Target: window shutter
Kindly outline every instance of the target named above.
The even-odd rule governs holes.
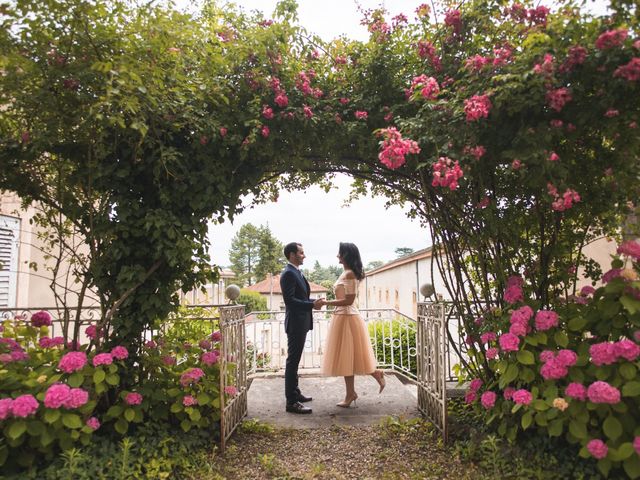
[[[20,219],[8,216],[0,215],[0,307],[9,308],[14,308],[16,305],[16,294],[18,263],[18,253],[20,229]]]

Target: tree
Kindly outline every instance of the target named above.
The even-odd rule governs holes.
[[[266,277],[268,273],[277,274],[282,268],[284,263],[283,256],[283,244],[272,235],[269,225],[257,227],[249,223],[242,226],[232,240],[229,256],[231,263],[231,268],[236,275],[237,281],[243,285],[250,285]]]
[[[398,258],[411,254],[414,252],[414,248],[404,247],[399,247],[394,250],[397,257]]]
[[[304,273],[307,279],[315,283],[321,284],[325,287],[324,283],[327,283],[331,285],[335,282],[342,272],[342,267],[336,266],[322,267],[318,260],[316,261],[312,270],[304,269]]]
[[[368,262],[367,266],[366,266],[365,270],[369,271],[380,267],[385,264],[383,263],[385,262],[378,260],[374,260],[376,261],[372,261]]]

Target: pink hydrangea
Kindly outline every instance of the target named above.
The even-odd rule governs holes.
[[[198,382],[205,374],[204,371],[199,368],[192,368],[181,375],[180,381],[181,385],[185,386],[189,384]]]
[[[31,320],[31,324],[35,327],[50,326],[52,323],[51,319],[51,315],[47,312],[42,310],[37,312],[32,315]]]
[[[498,348],[493,347],[486,349],[486,358],[489,359],[493,359],[497,358],[499,352]]]
[[[113,362],[113,357],[111,353],[100,353],[95,355],[92,362],[94,367],[96,367],[102,365],[111,365]]]
[[[513,304],[517,302],[523,301],[523,292],[521,287],[517,285],[511,285],[506,288],[504,295],[504,300],[508,303]]]
[[[604,274],[602,278],[603,283],[608,283],[615,278],[616,278],[620,277],[623,269],[618,268],[614,268],[604,273]]]
[[[66,401],[64,407],[71,409],[78,408],[84,405],[88,402],[89,398],[89,393],[85,390],[81,388],[72,388]]]
[[[129,392],[125,397],[125,403],[129,405],[138,405],[142,403],[143,397],[141,394],[134,392]]]
[[[577,361],[577,355],[574,351],[567,349],[563,349],[558,352],[557,357],[558,361],[563,365],[569,367],[574,365]]]
[[[11,398],[3,398],[1,399],[0,400],[0,421],[2,421],[10,417],[12,409],[12,405],[13,401]]]
[[[38,343],[40,347],[45,348],[52,348],[57,346],[64,345],[64,338],[59,336],[60,337],[56,337],[50,338],[45,336],[40,338]]]
[[[603,33],[599,36],[595,43],[595,48],[602,50],[613,48],[621,45],[628,36],[628,29],[618,28],[620,29],[610,30]]]
[[[634,240],[630,240],[621,244],[617,249],[617,253],[629,256],[636,260],[640,260],[640,243]]]
[[[163,356],[162,359],[161,358],[163,364],[167,366],[175,365],[177,362],[175,357],[169,356]]]
[[[545,350],[539,354],[540,361],[541,361],[546,363],[555,357],[554,352],[550,350]]]
[[[464,100],[464,109],[466,116],[466,122],[476,121],[482,118],[488,118],[492,105],[488,95],[476,95],[468,99]]]
[[[199,347],[204,350],[209,350],[212,346],[212,344],[210,340],[204,339],[199,341]]]
[[[190,395],[185,395],[187,396],[183,397],[183,401],[182,402],[184,406],[193,406],[198,404],[198,402],[196,398]]]
[[[144,343],[145,348],[152,350],[157,348],[157,343],[153,340],[149,340]]]
[[[205,365],[210,366],[218,362],[219,356],[217,352],[208,352],[204,353],[201,357],[201,360]]]
[[[614,350],[617,357],[621,357],[629,361],[635,361],[640,355],[640,348],[637,344],[632,341],[627,339],[624,339],[619,341],[614,344]]]
[[[640,456],[640,436],[636,436],[634,439],[633,444],[633,446],[637,454]]]
[[[221,340],[222,336],[220,331],[214,331],[211,335],[211,340],[215,342],[217,342]]]
[[[39,403],[33,395],[29,394],[25,394],[18,397],[14,399],[11,405],[11,411],[14,417],[23,418],[33,415],[37,411],[39,407]]]
[[[86,421],[86,425],[94,431],[100,428],[101,425],[99,421],[96,417],[91,417]]]
[[[470,390],[468,391],[467,391],[464,398],[466,403],[468,404],[472,404],[477,398],[477,392],[475,391]]]
[[[602,459],[606,457],[608,453],[608,448],[606,444],[602,440],[598,439],[591,439],[587,444],[587,449],[592,456],[597,459]]]
[[[224,391],[227,395],[234,396],[238,394],[238,391],[236,387],[232,385],[228,386],[226,386],[224,387]]]
[[[471,391],[477,391],[482,387],[483,383],[482,379],[476,378],[470,382],[470,386],[469,387]]]
[[[520,339],[515,335],[511,333],[505,333],[500,336],[499,339],[500,348],[504,351],[517,351],[519,348]]]
[[[597,366],[606,365],[612,364],[616,362],[617,358],[617,353],[615,345],[611,342],[601,342],[601,343],[590,345],[589,351],[591,358],[592,363]]]
[[[31,357],[25,352],[20,350],[15,350],[10,353],[11,360],[15,362],[20,361],[27,360]]]
[[[555,380],[563,378],[568,374],[568,370],[566,366],[556,358],[552,358],[542,365],[540,372],[541,376],[546,380],[554,379]]]
[[[58,368],[62,371],[66,373],[72,373],[76,371],[81,370],[87,363],[87,355],[83,352],[69,352],[63,356],[60,360],[58,364]]]
[[[514,394],[516,390],[512,387],[508,387],[504,390],[503,394],[503,398],[504,396],[505,400],[512,400],[513,398],[513,394]]]
[[[592,403],[618,404],[620,400],[620,391],[615,387],[604,381],[596,381],[587,388],[587,396]]]
[[[486,409],[490,409],[494,407],[497,397],[496,393],[491,391],[485,391],[481,396],[481,402],[482,406]]]
[[[614,72],[614,77],[620,77],[625,79],[628,81],[636,81],[640,80],[640,57],[633,57],[628,63],[617,68]]]
[[[55,409],[59,408],[65,405],[68,400],[71,388],[65,384],[58,383],[50,386],[47,390],[45,394],[44,400],[44,404],[46,408]]]
[[[533,312],[532,308],[526,305],[515,310],[511,313],[510,320],[511,323],[526,323],[533,317]]]
[[[433,173],[432,186],[436,187],[440,186],[454,190],[458,188],[458,180],[463,177],[464,173],[460,167],[458,161],[454,161],[447,157],[439,157],[438,161],[432,164]]]
[[[518,389],[520,390],[516,390],[513,394],[513,401],[517,404],[529,405],[531,403],[532,399],[532,393],[525,389]]]
[[[381,163],[393,170],[402,166],[406,161],[406,155],[411,154],[416,154],[420,153],[420,148],[415,141],[408,139],[404,139],[399,131],[394,126],[380,131],[380,135],[385,139],[380,143],[381,149],[378,157]]]
[[[89,325],[85,330],[85,334],[88,338],[93,339],[95,339],[97,336],[97,327],[94,325]]]
[[[509,334],[510,333],[517,336],[524,336],[527,334],[528,328],[526,324],[524,323],[514,323],[510,326],[509,330]]]
[[[584,296],[593,295],[591,294],[595,293],[595,288],[591,286],[587,285],[588,286],[583,286],[580,292],[580,295]]]
[[[486,332],[482,334],[481,334],[480,338],[482,343],[485,344],[489,343],[490,341],[494,341],[498,338],[494,332]]]
[[[570,92],[567,88],[560,88],[553,90],[549,90],[546,95],[547,101],[551,108],[558,112],[562,110],[566,104],[572,100],[572,96]]]
[[[116,346],[111,350],[111,354],[115,359],[119,360],[123,360],[127,358],[129,354],[128,355],[128,351],[125,347],[121,346]]]
[[[558,314],[553,311],[541,310],[536,313],[535,320],[535,326],[537,330],[541,331],[545,331],[558,325]]]
[[[571,382],[565,389],[565,395],[571,398],[582,401],[586,400],[587,396],[587,390],[585,386],[581,384],[576,382]]]

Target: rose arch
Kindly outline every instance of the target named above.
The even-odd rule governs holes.
[[[637,433],[621,425],[632,417],[637,430],[638,397],[637,370],[626,367],[618,374],[597,370],[615,361],[590,362],[589,345],[633,341],[640,311],[639,286],[614,278],[593,309],[616,321],[606,327],[580,303],[597,302],[588,292],[581,297],[575,287],[578,274],[598,281],[602,273],[581,252],[595,237],[618,236],[638,197],[640,47],[637,6],[615,1],[611,17],[593,18],[566,1],[553,12],[543,6],[487,0],[434,12],[424,4],[409,15],[387,19],[382,10],[363,12],[370,40],[322,42],[296,24],[295,1],[281,1],[272,19],[246,15],[207,4],[196,16],[153,5],[136,8],[115,1],[108,7],[73,1],[68,7],[26,1],[3,12],[10,27],[2,31],[0,187],[45,206],[38,221],[52,226],[62,214],[66,233],[84,237],[89,252],[78,263],[82,288],[97,291],[103,313],[97,328],[110,332],[107,344],[126,343],[133,355],[141,353],[140,333],[175,308],[175,292],[217,277],[208,260],[207,220],[233,218],[246,192],[266,201],[282,189],[300,189],[340,172],[353,176],[356,192],[384,195],[392,202],[410,204],[411,214],[430,226],[437,261],[468,335],[472,361],[464,368],[477,379],[469,399],[479,396],[507,436],[533,425],[586,445],[603,436],[584,419],[587,408],[575,402],[566,413],[549,414],[551,402],[563,394],[552,380],[566,379],[570,367],[575,385],[597,378],[622,391],[629,405],[596,413],[611,425],[604,430],[613,454],[602,456],[603,469],[619,466],[640,470],[638,459],[627,452]],[[557,352],[568,350],[577,355],[541,370]],[[637,243],[621,251],[638,262]],[[515,405],[507,391],[514,385],[520,393]],[[594,333],[595,340],[580,342],[584,331]],[[496,401],[496,391],[510,398]],[[603,451],[589,448],[594,457]]]

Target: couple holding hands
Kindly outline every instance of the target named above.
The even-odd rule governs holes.
[[[365,323],[354,303],[359,282],[364,276],[363,266],[358,248],[353,243],[340,243],[337,257],[344,270],[334,285],[335,300],[328,301],[324,299],[311,300],[309,284],[302,274],[300,267],[306,258],[302,244],[294,242],[284,246],[284,254],[288,262],[280,277],[280,284],[286,309],[285,314],[285,330],[288,341],[288,355],[286,360],[285,379],[286,411],[299,414],[311,414],[312,410],[302,404],[313,399],[303,395],[298,386],[298,368],[305,344],[307,332],[313,329],[312,310],[327,306],[335,306],[322,361],[322,374],[326,376],[344,376],[346,389],[345,399],[336,406],[347,408],[358,398],[354,385],[354,375],[372,375],[379,385],[379,393],[385,388],[384,372],[376,369],[376,360]]]

